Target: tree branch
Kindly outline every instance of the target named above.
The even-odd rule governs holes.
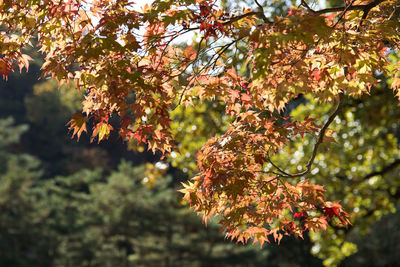
[[[281,168],[272,162],[270,158],[267,158],[268,162],[276,169],[282,174],[288,176],[290,176],[290,174],[281,169]]]
[[[374,7],[388,0],[375,0],[371,2],[371,3],[363,5],[354,5],[350,6],[347,10],[349,11],[354,10],[362,10],[363,12],[368,14],[369,11]],[[321,10],[315,11],[311,9],[312,12],[318,15],[329,13],[336,12],[344,11],[346,8],[346,6],[342,6],[340,7],[336,7],[323,9]]]
[[[317,12],[313,10],[308,4],[305,0],[301,0],[301,2],[299,6],[300,8],[300,6],[304,6],[309,12],[315,13]]]
[[[341,14],[340,15],[338,19],[335,24],[334,24],[332,28],[335,28],[345,15],[349,9],[350,8],[352,7],[354,2],[356,1],[354,0],[352,0],[345,8]]]
[[[260,15],[264,22],[264,23],[269,24],[271,23],[267,18],[265,15],[265,13],[262,5],[256,0],[254,0],[258,7],[259,7],[260,11]]]
[[[361,181],[364,181],[375,176],[379,175],[383,175],[390,171],[394,169],[398,166],[400,165],[400,159],[396,159],[391,163],[389,165],[385,166],[379,171],[373,171],[370,173],[361,178],[360,182]],[[348,177],[344,175],[336,175],[335,177],[339,178],[340,180],[344,180],[348,179]]]
[[[399,165],[400,165],[400,159],[396,159],[395,161],[388,165],[383,167],[380,171],[374,171],[368,174],[362,178],[362,180],[366,180],[374,176],[381,175],[385,174],[385,173],[390,171],[394,169]]]
[[[314,146],[312,154],[306,166],[306,170],[303,171],[295,174],[291,174],[284,172],[280,171],[283,173],[281,177],[288,178],[293,178],[302,176],[307,174],[311,171],[311,167],[314,161],[317,154],[317,151],[320,145],[323,141],[325,134],[329,126],[333,121],[334,119],[338,114],[341,109],[342,105],[343,93],[339,94],[338,104],[334,112],[330,115],[328,119],[323,126],[319,133],[317,141]]]
[[[366,6],[363,10],[363,14],[359,24],[357,28],[357,31],[359,31],[363,23],[367,17],[371,9],[385,0],[376,0],[366,5]]]

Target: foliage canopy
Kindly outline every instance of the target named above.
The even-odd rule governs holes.
[[[197,156],[199,172],[183,189],[184,197],[206,222],[212,215],[219,215],[221,224],[228,237],[245,243],[250,238],[262,245],[271,235],[278,243],[284,234],[302,237],[303,231],[325,229],[329,223],[333,227],[349,226],[349,216],[338,202],[326,200],[323,186],[312,183],[308,180],[321,145],[327,147],[335,140],[333,132],[329,127],[341,110],[345,99],[366,95],[379,82],[378,73],[391,78],[391,88],[400,99],[400,63],[389,58],[399,48],[399,2],[395,0],[344,1],[345,5],[326,9],[312,8],[311,3],[303,0],[299,7],[290,7],[283,1],[283,14],[273,14],[267,4],[256,1],[245,8],[209,0],[179,0],[157,1],[137,12],[132,1],[100,1],[72,0],[55,2],[47,0],[2,0],[0,10],[0,19],[3,30],[0,36],[0,74],[6,77],[16,67],[28,69],[30,57],[23,53],[23,49],[36,37],[40,51],[46,55],[42,76],[56,78],[60,84],[73,80],[78,88],[85,93],[82,113],[75,114],[69,124],[73,134],[79,137],[88,130],[88,121],[94,122],[91,132],[92,140],[104,140],[115,129],[123,139],[146,144],[148,149],[166,154],[178,149],[171,127],[171,112],[183,105],[187,107],[204,103],[213,102],[223,106],[223,111],[230,119],[224,134],[207,140]],[[309,95],[319,103],[329,104],[332,110],[321,124],[312,115],[296,119],[285,116],[283,112],[290,102],[301,95]],[[302,167],[298,171],[290,172],[271,159],[288,149],[291,141],[313,137],[313,144]],[[177,40],[192,33],[198,37],[190,45],[177,45]],[[120,123],[117,130],[109,123],[112,116],[118,116]]]

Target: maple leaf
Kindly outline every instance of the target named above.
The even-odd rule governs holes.
[[[88,122],[88,118],[79,113],[75,113],[72,117],[72,119],[66,124],[70,126],[69,129],[74,131],[73,132],[72,137],[73,137],[76,135],[78,139],[78,141],[82,133],[83,132],[87,132],[86,125],[87,120]]]
[[[333,142],[336,143],[337,143],[334,137],[333,136],[333,131],[331,130],[327,130],[324,136],[323,137],[323,142],[324,146],[328,149],[329,143]]]
[[[23,68],[25,68],[27,72],[29,69],[29,60],[33,60],[32,59],[29,55],[23,54],[22,55],[20,59],[19,67],[20,71],[21,72]]]
[[[400,101],[400,78],[397,77],[400,73],[396,73],[392,80],[391,87],[394,91],[395,93],[396,91],[396,95],[395,95]]]
[[[307,217],[307,212],[303,210],[304,211],[299,212],[295,212],[293,216],[294,219],[298,219],[300,220]]]
[[[183,57],[189,60],[194,60],[196,57],[196,52],[193,48],[192,46],[188,46],[184,51],[183,53]]]
[[[240,99],[240,92],[237,90],[231,90],[229,91],[230,93],[230,97],[232,102],[235,102],[236,99]]]
[[[319,81],[321,78],[321,71],[319,70],[314,70],[311,75],[315,78],[316,81]]]
[[[99,135],[98,136],[98,141],[100,141],[104,139],[109,136],[110,132],[113,128],[112,126],[107,123],[101,122],[96,125],[94,129],[93,136]]]
[[[7,75],[8,76],[11,71],[12,73],[12,68],[10,64],[3,59],[0,59],[0,75],[4,76],[3,77],[3,79],[7,79]]]
[[[324,207],[323,209],[324,215],[325,215],[330,219],[331,219],[335,216],[339,216],[339,207],[334,206],[332,207]]]
[[[203,17],[205,17],[209,15],[210,13],[209,6],[205,5],[205,3],[201,3],[203,4],[200,4],[200,15]]]

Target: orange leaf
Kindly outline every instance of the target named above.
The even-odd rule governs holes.
[[[77,136],[79,141],[82,131],[87,132],[86,125],[87,120],[88,122],[88,118],[79,113],[75,113],[77,114],[74,114],[72,119],[66,124],[71,126],[68,128],[73,131],[72,139],[76,134]]]

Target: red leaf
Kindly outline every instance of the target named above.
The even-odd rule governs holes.
[[[339,207],[335,206],[331,207],[324,207],[323,209],[324,215],[325,215],[330,219],[332,219],[334,215],[335,216],[339,216]]]
[[[8,74],[11,72],[12,72],[12,68],[10,64],[3,59],[0,59],[0,75],[2,75],[4,79],[7,79]]]
[[[299,220],[303,218],[307,217],[307,212],[303,210],[304,211],[299,212],[295,212],[293,216],[294,219],[299,219]]]
[[[316,81],[319,81],[321,78],[321,71],[319,70],[314,70],[311,75],[315,78]]]

